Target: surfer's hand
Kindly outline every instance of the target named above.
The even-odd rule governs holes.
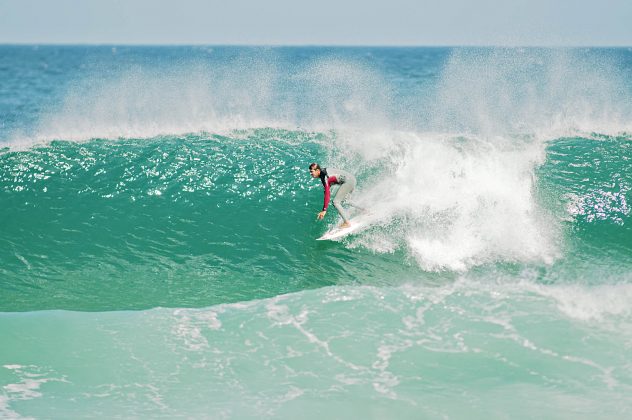
[[[324,217],[326,213],[326,211],[323,211],[319,212],[317,216],[317,220],[322,220]]]

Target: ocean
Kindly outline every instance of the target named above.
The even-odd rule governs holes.
[[[0,45],[0,418],[140,418],[433,419],[544,418],[559,419],[630,418],[632,402],[632,48],[487,48],[50,46]],[[352,171],[359,182],[348,203],[373,215],[373,225],[340,241],[314,241],[341,221],[332,207],[322,222],[315,219],[323,204],[323,186],[308,175],[311,162]]]

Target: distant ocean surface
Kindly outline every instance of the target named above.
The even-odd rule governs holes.
[[[429,419],[550,418],[561,419],[630,418],[632,403],[632,49],[442,48],[332,48],[0,46],[0,418],[144,418]],[[374,215],[376,224],[339,242],[314,240],[340,221],[334,210],[317,222],[324,188],[307,173],[310,162],[349,170],[359,181],[350,201]]]

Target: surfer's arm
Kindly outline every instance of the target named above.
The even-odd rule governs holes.
[[[322,211],[319,212],[317,216],[317,220],[322,220],[326,214],[330,199],[330,186],[328,181],[323,181],[324,190],[324,202]]]
[[[324,202],[323,206],[322,211],[321,213],[326,212],[330,201],[330,188],[329,181],[328,181],[323,184],[325,189],[324,194]]]

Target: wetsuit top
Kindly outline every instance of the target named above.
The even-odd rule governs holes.
[[[340,185],[344,184],[346,180],[354,179],[353,175],[352,175],[345,171],[337,169],[331,168],[322,168],[320,174],[320,179],[325,189],[324,194],[324,200],[323,211],[326,211],[328,207],[330,199],[330,185]]]

